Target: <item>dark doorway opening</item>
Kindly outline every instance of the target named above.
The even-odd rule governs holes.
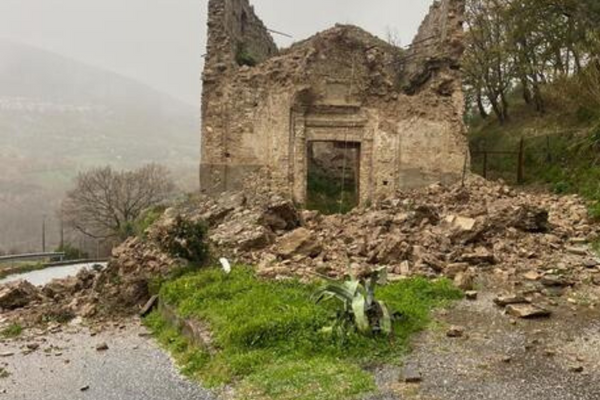
[[[314,141],[308,143],[307,203],[307,209],[319,211],[324,214],[343,214],[349,212],[359,204],[360,160],[360,143],[354,142],[324,141]]]

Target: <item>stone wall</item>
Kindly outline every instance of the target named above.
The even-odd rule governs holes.
[[[207,65],[211,68],[223,69],[236,67],[236,56],[242,48],[259,63],[276,54],[278,49],[263,22],[255,15],[254,10],[247,0],[210,0],[208,15]]]
[[[443,13],[450,26],[440,43],[448,43],[462,30],[451,13],[462,0],[447,0],[435,6],[417,36],[417,44],[407,53],[354,26],[338,25],[265,59],[255,67],[239,66],[224,62],[226,49],[210,42],[225,31],[222,14],[230,0],[211,0],[211,17],[208,30],[218,32],[209,34],[209,56],[204,75],[201,191],[211,193],[241,189],[248,178],[256,179],[258,172],[265,186],[288,196],[302,204],[306,198],[306,188],[308,144],[313,141],[336,141],[360,147],[360,201],[365,203],[390,194],[397,190],[423,185],[438,181],[453,181],[461,175],[467,152],[467,147],[462,116],[464,104],[457,67],[460,54],[449,52],[442,61],[431,64],[431,57],[417,62],[413,54],[421,39],[437,22],[446,1],[449,11]],[[250,10],[246,0],[238,0],[245,10]],[[410,85],[412,75],[420,77]],[[442,35],[437,29],[433,35]]]

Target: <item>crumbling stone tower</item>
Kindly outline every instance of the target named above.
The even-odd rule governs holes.
[[[336,148],[353,149],[358,156],[355,171],[360,201],[364,203],[392,193],[397,190],[459,179],[468,153],[463,120],[464,98],[461,88],[459,60],[462,54],[464,0],[440,0],[433,4],[409,50],[397,48],[357,27],[338,25],[283,50],[278,49],[264,24],[256,15],[248,0],[209,0],[208,50],[203,78],[202,147],[200,174],[202,192],[211,194],[242,189],[249,176],[260,176],[269,187],[304,204],[307,194],[307,167],[311,143],[334,143]]]

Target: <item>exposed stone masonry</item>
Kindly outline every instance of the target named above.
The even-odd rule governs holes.
[[[250,176],[261,178],[266,188],[304,204],[307,194],[308,143],[325,141],[351,143],[359,149],[359,198],[363,204],[402,189],[417,187],[439,181],[448,182],[456,180],[462,172],[467,154],[467,144],[462,119],[464,100],[460,84],[459,60],[462,53],[462,18],[465,0],[444,0],[433,5],[411,48],[405,52],[354,26],[338,25],[279,52],[267,30],[246,0],[209,0],[209,28],[207,60],[203,76],[202,158],[200,171],[202,192],[210,194],[239,190]],[[237,65],[240,50],[257,62],[255,66]]]

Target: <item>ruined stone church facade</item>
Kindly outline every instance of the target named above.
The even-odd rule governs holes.
[[[360,203],[366,203],[399,190],[440,182],[449,182],[459,178],[467,161],[468,150],[463,119],[464,100],[460,77],[460,60],[463,50],[463,25],[464,0],[442,0],[434,2],[409,49],[400,49],[355,26],[338,25],[285,49],[278,49],[265,25],[256,15],[248,0],[209,0],[208,48],[203,76],[202,116],[201,192],[211,194],[242,189],[247,179],[260,177],[270,189],[289,196],[299,203],[304,203],[307,195],[307,159],[311,143],[332,142],[342,148],[353,148],[358,155],[356,174]]]

